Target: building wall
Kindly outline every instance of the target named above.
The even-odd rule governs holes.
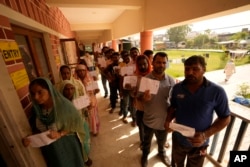
[[[39,23],[55,31],[64,35],[69,38],[74,37],[75,35],[71,30],[69,22],[67,20],[58,8],[54,7],[48,7],[46,4],[46,0],[21,0],[23,1],[17,0],[2,0],[0,3],[1,4],[12,9],[17,12]],[[22,22],[22,19],[18,21]]]
[[[6,48],[10,50],[15,49],[19,50],[17,44],[14,39],[14,33],[11,27],[12,24],[38,32],[42,33],[46,44],[46,48],[45,52],[47,53],[52,74],[57,81],[58,77],[58,69],[61,64],[60,57],[60,38],[72,38],[76,35],[71,31],[70,26],[67,20],[57,8],[51,8],[46,5],[44,0],[0,0],[0,49],[0,74],[1,78],[0,87],[0,110],[1,108],[0,117],[0,142],[2,143],[0,149],[0,153],[7,165],[8,166],[42,167],[46,165],[39,149],[35,148],[25,148],[22,144],[22,138],[31,134],[31,129],[28,123],[28,112],[31,107],[31,102],[29,97],[28,88],[29,82],[23,61],[20,55],[12,58],[6,58],[2,48]]]

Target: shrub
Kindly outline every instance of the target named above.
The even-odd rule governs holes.
[[[237,93],[236,94],[244,97],[245,98],[250,98],[250,85],[246,83],[241,83],[243,84],[239,85],[239,89]]]

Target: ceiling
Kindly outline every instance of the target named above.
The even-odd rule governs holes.
[[[47,5],[50,6],[58,7],[64,15],[69,22],[71,26],[72,31],[76,32],[79,41],[84,41],[84,43],[91,43],[98,40],[98,38],[102,35],[104,30],[110,30],[113,22],[126,10],[135,10],[140,8],[141,0],[130,0],[122,1],[112,0],[98,0],[94,1],[88,0],[80,0],[46,0]]]
[[[58,7],[69,22],[71,27],[72,31],[76,32],[77,40],[83,43],[87,44],[91,44],[94,42],[98,42],[99,40],[107,30],[112,30],[112,24],[125,12],[129,10],[139,10],[143,6],[144,0],[85,0],[45,0],[47,5],[51,7]],[[219,17],[218,13],[198,19],[208,19],[211,17]],[[225,11],[221,14],[225,15]],[[130,34],[133,35],[135,34]]]

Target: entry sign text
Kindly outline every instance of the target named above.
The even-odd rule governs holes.
[[[250,151],[230,151],[230,167],[249,167],[250,165],[249,166],[250,162]]]

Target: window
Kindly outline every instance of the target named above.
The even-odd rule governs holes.
[[[51,70],[48,59],[47,53],[45,47],[43,36],[43,34],[38,32],[16,26],[17,25],[12,25],[12,27],[17,44],[19,45],[20,51],[22,55],[25,67],[28,74],[30,80],[31,80],[35,77],[40,76],[49,78],[53,83],[53,80]]]

